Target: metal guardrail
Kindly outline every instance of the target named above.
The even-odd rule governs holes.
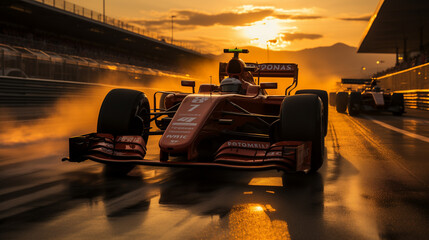
[[[105,15],[103,19],[103,14],[97,12],[63,0],[33,0],[56,8],[87,18],[116,27],[138,34],[144,36],[158,40],[166,43],[184,48],[191,50],[195,52],[202,53],[200,49],[194,47],[190,44],[187,44],[181,41],[176,40],[172,41],[170,37],[159,35],[158,33],[149,31],[135,26],[126,22],[113,18],[106,16]]]
[[[381,87],[386,89],[390,89],[393,91],[411,90],[420,89],[429,89],[429,63],[428,63],[400,71],[382,76],[377,78],[379,82]]]
[[[404,94],[405,107],[414,109],[429,110],[429,63],[428,63],[385,75],[377,78],[381,87],[385,89],[389,89],[392,91]]]
[[[88,98],[87,93],[91,90],[101,90],[106,89],[106,91],[112,88],[117,88],[117,86],[93,83],[88,83],[68,81],[13,77],[0,76],[0,121],[17,121],[38,119],[47,117],[50,114],[49,109],[56,104],[59,99],[68,98],[74,99],[79,98],[81,99]]]
[[[110,88],[113,86],[94,83],[89,83],[66,81],[28,78],[10,77],[2,76],[0,79],[0,108],[32,107],[42,107],[51,105],[58,99],[66,96],[69,97],[84,97],[84,94],[82,90],[97,87]]]
[[[394,92],[403,93],[404,95],[405,107],[413,109],[417,109],[429,111],[429,89],[424,89],[420,90],[412,90],[400,91],[396,91]]]

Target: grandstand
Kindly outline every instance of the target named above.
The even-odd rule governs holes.
[[[396,90],[404,90],[425,88],[429,88],[429,73],[426,67],[429,60],[429,2],[420,0],[411,0],[407,1],[399,0],[381,0],[371,19],[358,49],[358,53],[383,53],[396,54],[396,65],[391,67],[376,74],[375,76],[381,79],[385,79],[388,74],[389,76],[402,74],[400,82],[394,83],[389,80],[382,81],[387,87]],[[407,78],[403,78],[411,74],[406,73],[410,69],[416,73],[416,79]]]
[[[76,73],[68,73],[63,66],[61,74],[57,71],[60,65],[86,68],[85,72],[103,72],[104,70],[121,69],[128,73],[143,72],[153,75],[152,71],[160,70],[186,74],[190,71],[189,67],[195,62],[207,62],[212,61],[210,57],[178,41],[173,43],[167,38],[109,17],[96,12],[62,0],[1,0],[0,8],[0,59],[3,59],[0,71],[1,75],[14,75],[67,80],[76,80]],[[88,78],[78,78],[83,81]],[[44,66],[49,62],[50,67]]]

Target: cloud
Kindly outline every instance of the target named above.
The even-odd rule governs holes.
[[[339,20],[348,21],[369,21],[372,15],[364,15],[366,16],[354,17],[348,17],[338,18]]]
[[[220,38],[219,38],[197,37],[199,38],[193,39],[186,39],[180,40],[183,42],[187,44],[189,44],[203,50],[204,52],[208,52],[217,53],[226,46],[234,46],[234,44],[230,39],[224,38],[226,39]]]
[[[287,41],[292,41],[308,39],[311,40],[319,39],[323,37],[324,36],[320,34],[316,34],[300,33],[285,33],[283,37],[282,36],[282,40]]]
[[[254,9],[256,10],[245,12],[226,12],[215,14],[209,14],[201,12],[189,10],[183,10],[177,11],[171,14],[175,16],[174,21],[174,25],[189,26],[209,26],[218,25],[237,26],[249,24],[253,22],[261,20],[266,17],[270,16],[274,13],[274,9]],[[131,22],[150,27],[167,25],[171,24],[171,16],[167,19],[155,20],[135,20]]]
[[[174,26],[179,28],[190,29],[200,26],[204,27],[217,25],[232,26],[245,26],[251,23],[262,20],[267,17],[272,17],[284,20],[286,19],[297,20],[302,20],[319,19],[325,17],[314,15],[310,15],[311,11],[307,9],[302,10],[298,9],[294,10],[289,10],[277,9],[273,7],[265,7],[243,6],[243,7],[226,12],[215,13],[213,14],[192,10],[179,10],[173,11],[161,19],[153,20],[142,19],[134,20],[130,20],[127,22],[138,24],[150,29],[166,29],[171,27],[171,16],[174,16]]]
[[[279,19],[283,19],[300,20],[309,20],[325,18],[323,16],[311,15],[299,15],[281,14],[277,14],[272,16]]]

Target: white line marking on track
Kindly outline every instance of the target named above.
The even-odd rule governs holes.
[[[399,155],[398,155],[393,152],[392,152],[390,148],[387,148],[383,145],[372,139],[369,135],[372,131],[365,127],[359,122],[355,120],[352,119],[354,118],[347,115],[345,116],[357,127],[356,129],[361,133],[363,137],[369,141],[376,149],[380,150],[380,152],[388,153],[386,156],[392,161],[418,181],[424,185],[424,186],[429,187],[429,186],[426,182],[421,179],[405,166],[403,162],[407,161]],[[373,123],[377,123],[379,122],[393,128],[396,128],[388,124],[381,122],[369,117],[370,116],[362,116],[365,118],[372,121],[378,121]],[[395,129],[401,130],[406,132],[407,131],[397,128]]]
[[[429,143],[429,138],[421,135],[417,134],[401,129],[395,127],[380,121],[373,119],[369,117],[366,117],[366,118],[379,125],[386,128],[397,132],[413,138]]]
[[[355,120],[352,119],[354,118],[347,115],[346,115],[349,119],[357,128],[361,133],[364,138],[365,138],[379,150],[381,150],[381,152],[390,152],[386,155],[389,156],[390,160],[397,164],[397,165],[408,173],[418,181],[422,183],[424,186],[429,187],[429,186],[425,181],[421,179],[416,175],[409,169],[404,165],[405,159],[404,159],[399,155],[394,154],[389,148],[386,148],[382,145],[374,140],[365,133],[371,133],[371,130],[367,129],[359,122]],[[412,134],[414,134],[398,128],[397,128],[382,122],[378,121],[367,116],[363,117],[367,119],[373,121],[378,124],[389,129],[393,128]],[[415,134],[415,135],[420,136],[420,135]],[[426,137],[421,136],[421,137],[426,138]]]

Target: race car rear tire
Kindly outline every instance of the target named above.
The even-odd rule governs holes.
[[[328,96],[327,92],[323,90],[311,89],[304,89],[302,90],[298,90],[297,89],[296,94],[315,94],[322,100],[323,106],[323,114],[322,123],[324,136],[328,135],[327,134],[328,120]]]
[[[402,93],[393,93],[391,99],[391,108],[393,108],[392,114],[396,116],[401,116],[404,112],[405,109],[404,104],[404,97]]]
[[[165,107],[165,100],[166,96],[170,93],[162,93],[160,97],[159,104],[159,105],[158,109],[161,110],[165,111],[166,110]]]
[[[322,166],[324,158],[324,139],[322,122],[323,114],[322,108],[323,104],[319,97],[313,94],[300,94],[284,98],[282,103],[280,112],[279,135],[280,141],[312,141],[311,158],[311,166],[310,171],[315,172]]]
[[[161,130],[166,130],[170,122],[174,115],[175,114],[168,114],[168,116],[161,117],[155,120],[155,125]],[[159,101],[159,105],[158,110],[163,111],[164,111],[168,110],[165,105],[165,99],[171,94],[178,93],[182,93],[178,91],[173,91],[171,92],[163,92],[160,97]],[[178,109],[173,109],[173,111],[176,110]]]
[[[361,93],[359,92],[351,92],[350,94],[348,103],[347,107],[349,115],[352,116],[358,115],[360,111]]]
[[[348,93],[346,92],[338,92],[336,96],[336,108],[337,112],[341,113],[345,113],[346,109],[347,111],[348,97]]]
[[[101,106],[98,119],[97,130],[98,133],[107,133],[115,135],[141,135],[146,144],[149,136],[150,118],[150,108],[148,100],[144,93],[139,91],[127,89],[112,89],[106,96]]]

